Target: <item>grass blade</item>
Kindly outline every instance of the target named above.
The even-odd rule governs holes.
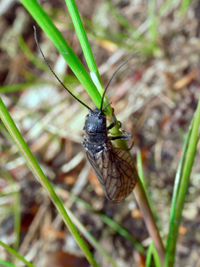
[[[0,260],[0,266],[3,266],[1,267],[5,266],[12,267],[17,267],[15,265],[9,262],[2,260]]]
[[[169,232],[166,251],[165,262],[165,267],[174,266],[176,247],[178,236],[178,231],[181,219],[182,212],[185,198],[189,184],[189,180],[193,164],[196,152],[197,145],[199,138],[200,113],[200,112],[200,99],[190,128],[188,132],[179,166],[177,172],[176,176],[173,196],[172,200],[172,204],[170,217],[170,221]]]
[[[4,242],[0,241],[0,246],[1,246],[14,256],[25,264],[29,267],[36,267],[31,263],[29,262],[23,257],[19,254],[12,248],[5,244]],[[4,265],[7,266],[15,266],[13,265]]]
[[[96,77],[98,77],[99,83],[102,84],[100,76],[94,59],[90,45],[84,28],[78,11],[76,4],[74,0],[65,0],[67,6],[73,23],[75,29],[80,42],[81,48],[82,46],[83,53],[89,69],[91,73],[95,73]],[[103,93],[103,92],[104,91],[100,92]]]
[[[148,249],[147,256],[146,258],[145,267],[149,267],[153,266],[157,267],[161,267],[160,261],[158,256],[157,252],[153,243],[151,243]],[[154,260],[154,264],[153,265],[152,260]]]
[[[56,194],[52,186],[49,182],[30,150],[16,126],[5,106],[3,102],[0,97],[0,117],[16,144],[17,144],[18,148],[24,157],[30,169],[34,175],[41,184],[48,194],[58,211],[61,215],[66,225],[76,240],[78,244],[82,250],[85,256],[91,264],[93,266],[98,266],[86,244],[82,238],[81,237],[76,228],[72,222],[61,201],[57,195]]]

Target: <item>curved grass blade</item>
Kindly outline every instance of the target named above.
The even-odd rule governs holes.
[[[29,148],[25,142],[22,136],[17,128],[1,98],[0,99],[0,117],[16,144],[17,144],[18,148],[26,160],[29,167],[32,172],[37,179],[41,184],[48,194],[58,211],[61,215],[66,225],[76,240],[78,244],[82,250],[85,256],[91,264],[93,266],[98,266],[89,249],[84,241],[81,237],[78,231],[72,222],[61,201],[57,195],[56,195],[54,190],[52,186],[49,182]]]

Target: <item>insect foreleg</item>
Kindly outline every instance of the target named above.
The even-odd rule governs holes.
[[[109,136],[108,139],[111,140],[124,139],[130,139],[131,137],[131,135],[123,135],[119,136]]]
[[[107,128],[108,131],[113,128],[116,124],[117,123],[116,118]]]
[[[117,123],[116,117],[115,117],[114,113],[114,109],[112,109],[112,119],[113,121],[107,128],[108,131],[114,127]],[[121,128],[121,122],[118,121],[119,125],[119,128]]]
[[[108,131],[114,127],[116,125],[117,121],[114,114],[114,110],[112,107],[112,118],[113,122],[107,127],[107,131]]]

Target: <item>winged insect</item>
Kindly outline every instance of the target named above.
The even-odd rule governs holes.
[[[83,102],[74,95],[70,91],[63,83],[55,73],[45,57],[40,47],[37,38],[36,29],[34,26],[34,36],[36,44],[45,62],[55,77],[69,94],[71,94],[77,101],[88,109],[89,113],[86,117],[84,127],[84,140],[82,144],[89,162],[93,168],[106,196],[110,201],[119,202],[125,199],[133,190],[137,182],[138,177],[134,162],[128,150],[116,147],[112,144],[112,140],[121,139],[127,139],[131,137],[127,135],[113,136],[109,136],[109,130],[115,126],[117,122],[114,115],[114,110],[113,113],[113,121],[108,127],[106,123],[107,119],[105,113],[107,106],[103,108],[104,98],[111,81],[120,68],[126,64],[133,56],[121,64],[113,74],[104,91],[102,96],[100,108],[91,109],[88,105]]]

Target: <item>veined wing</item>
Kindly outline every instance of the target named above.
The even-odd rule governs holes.
[[[95,155],[91,155],[91,153],[87,152],[87,156],[89,161],[92,166],[105,193],[108,199],[114,202],[119,202],[126,198],[132,191],[136,183],[138,178],[136,169],[132,158],[128,151],[120,148],[116,148],[109,144],[107,144],[103,150]]]

